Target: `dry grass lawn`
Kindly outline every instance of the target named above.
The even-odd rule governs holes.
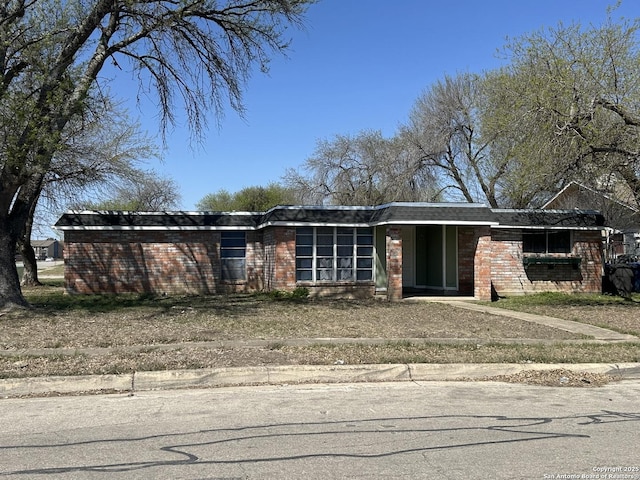
[[[35,376],[119,373],[147,370],[243,366],[302,364],[435,363],[486,362],[640,362],[640,343],[601,345],[579,342],[585,339],[568,332],[515,319],[460,309],[441,303],[389,303],[377,300],[364,301],[291,299],[262,295],[154,298],[135,296],[66,296],[58,285],[25,291],[35,309],[0,314],[0,378]],[[628,332],[638,332],[640,304],[599,300],[592,305],[559,305],[547,299],[538,305],[510,304],[497,305],[613,327]],[[301,346],[287,345],[286,339],[313,338],[355,339],[374,338],[389,340],[378,344],[336,342]],[[217,347],[202,342],[267,339],[262,347]],[[32,349],[67,349],[71,350],[28,353]],[[84,349],[105,347],[111,350],[92,352]]]

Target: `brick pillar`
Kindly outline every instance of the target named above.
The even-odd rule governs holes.
[[[479,300],[487,301],[491,301],[491,261],[492,257],[491,244],[491,232],[490,227],[476,227],[476,233],[477,243],[474,258],[474,297]]]
[[[296,286],[296,263],[295,258],[296,232],[295,228],[277,228],[274,230],[275,236],[275,280],[273,284],[274,289],[293,290]]]
[[[387,277],[387,299],[390,301],[398,301],[402,299],[402,242],[401,229],[398,227],[388,227],[386,234],[386,255]]]

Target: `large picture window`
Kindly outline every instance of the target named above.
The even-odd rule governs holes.
[[[242,231],[223,231],[221,234],[220,255],[221,259],[221,279],[224,281],[242,281],[246,280],[246,234]]]
[[[523,232],[523,253],[529,253],[547,254],[552,253],[571,253],[571,232],[567,230],[538,230],[534,231],[527,231]]]
[[[325,227],[304,227],[296,229],[296,280],[303,282],[364,282],[373,280],[373,230],[369,228]]]

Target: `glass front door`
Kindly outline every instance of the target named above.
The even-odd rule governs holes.
[[[425,226],[416,226],[415,231],[415,283],[417,287],[422,287],[438,289],[456,290],[458,282],[457,267],[457,227],[444,225],[429,225]]]

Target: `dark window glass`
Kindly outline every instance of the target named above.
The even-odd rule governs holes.
[[[220,257],[221,255],[221,279],[225,281],[242,281],[246,280],[246,235],[244,231],[221,232]]]
[[[523,253],[546,253],[546,235],[544,231],[536,231],[532,232],[523,232]]]
[[[570,238],[571,236],[569,231],[548,231],[548,253],[571,253],[571,243]]]
[[[571,232],[567,230],[547,230],[543,231],[528,231],[523,232],[523,253],[535,253],[539,254],[552,253],[571,253]]]

